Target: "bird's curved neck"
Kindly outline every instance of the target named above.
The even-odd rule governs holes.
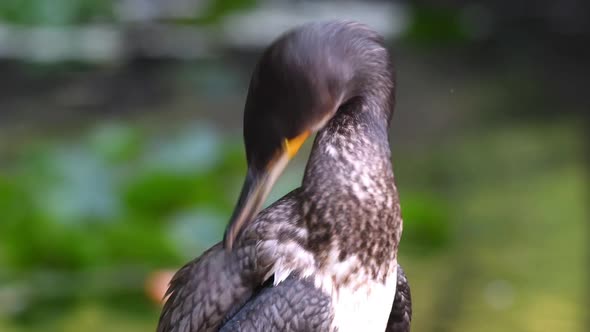
[[[357,260],[376,278],[390,270],[394,263],[401,232],[401,220],[399,202],[392,169],[388,139],[388,123],[379,117],[386,113],[373,109],[376,105],[357,100],[340,108],[334,118],[317,135],[305,173],[302,185],[303,203],[303,220],[309,233],[308,249],[324,264],[330,265],[335,256],[339,262],[349,259]]]

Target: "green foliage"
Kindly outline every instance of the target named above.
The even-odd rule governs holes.
[[[218,0],[216,1],[211,1],[210,4],[200,19],[200,23],[214,23],[229,13],[237,11],[245,10],[251,8],[255,6],[257,2],[256,0]]]
[[[0,21],[22,25],[54,25],[52,26],[86,24],[96,22],[112,22],[117,20],[115,13],[117,1],[109,0],[2,0],[0,4]],[[207,7],[201,12],[196,12],[184,19],[180,19],[177,23],[208,24],[216,23],[222,18],[230,13],[251,8],[257,4],[257,0],[218,0],[216,1],[208,1]],[[136,4],[136,10],[144,10],[145,4]]]
[[[98,20],[101,21],[114,19],[112,10],[113,0],[8,0],[4,0],[0,2],[0,20],[16,24],[31,25],[66,25],[86,23]]]
[[[410,192],[409,195],[403,195],[401,199],[402,210],[404,221],[404,228],[402,245],[405,251],[410,251],[415,253],[430,254],[443,250],[450,244],[452,223],[450,219],[450,212],[446,203],[439,198],[432,195],[418,194]]]
[[[411,42],[423,45],[435,46],[466,41],[468,36],[467,31],[461,20],[460,11],[454,9],[423,7],[418,6],[413,9],[413,17],[410,25],[405,35],[405,39]]]
[[[75,142],[58,142],[29,148],[11,160],[0,173],[0,281],[11,283],[27,275],[22,281],[29,287],[37,287],[32,277],[52,270],[59,274],[80,273],[104,267],[138,266],[142,275],[132,289],[131,298],[143,298],[142,284],[149,269],[176,266],[197,255],[221,236],[225,219],[234,203],[233,190],[243,173],[243,154],[236,144],[220,139],[213,130],[201,125],[196,128],[187,128],[187,134],[150,140],[138,130],[119,124],[106,124],[95,128],[87,137]],[[36,311],[38,305],[45,306],[47,299],[42,295],[26,306],[29,316]],[[66,304],[76,300],[77,295],[66,288],[60,297]],[[93,297],[98,301],[105,294],[95,293]],[[60,310],[69,310],[70,305],[63,305]],[[85,284],[78,287],[86,288],[95,286]],[[98,285],[109,280],[97,280]],[[195,232],[193,225],[198,225],[199,230]]]

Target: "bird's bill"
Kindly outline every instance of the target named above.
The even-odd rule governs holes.
[[[295,156],[311,132],[307,131],[291,139],[286,139],[276,157],[272,158],[264,170],[256,170],[249,167],[245,181],[242,188],[238,202],[235,208],[224,236],[224,245],[226,249],[231,250],[235,241],[244,227],[256,217],[269,193],[280,174],[281,174],[291,158]]]

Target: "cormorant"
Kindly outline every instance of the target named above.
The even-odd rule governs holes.
[[[171,281],[158,328],[158,332],[233,331],[409,331],[411,316],[411,300],[407,279],[397,261],[397,252],[402,230],[400,206],[391,163],[388,130],[394,107],[394,73],[391,59],[381,36],[363,24],[345,21],[331,21],[303,25],[282,35],[264,51],[252,75],[245,106],[244,136],[248,170],[240,196],[222,241],[179,270]],[[262,205],[276,179],[307,138],[317,132],[301,186],[260,212]]]

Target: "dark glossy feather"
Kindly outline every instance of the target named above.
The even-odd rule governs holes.
[[[282,332],[329,331],[332,319],[331,304],[330,298],[315,287],[309,279],[302,279],[292,276],[275,286],[269,286],[262,289],[252,298],[219,329],[224,332],[234,331],[253,332],[259,331]]]
[[[397,287],[394,301],[387,325],[386,332],[409,332],[412,318],[412,307],[410,287],[405,273],[400,265],[398,265],[397,282]]]
[[[178,271],[171,282],[168,292],[170,296],[165,305],[160,318],[157,332],[204,331],[215,331],[228,310],[238,301],[249,298],[253,291],[250,280],[254,275],[253,247],[240,248],[235,254],[229,254],[218,244],[210,249],[197,259],[189,263]]]
[[[284,231],[289,233],[289,224],[299,219],[295,215],[296,209],[297,189],[276,202],[258,215],[255,221],[245,230],[243,238],[231,252],[224,250],[221,244],[215,245],[196,259],[188,263],[177,272],[171,281],[167,294],[170,295],[162,310],[157,332],[186,332],[217,331],[224,318],[237,305],[244,303],[249,299],[260,289],[271,266],[270,261],[274,252],[268,252],[258,247],[259,242],[267,238],[271,241],[282,236]]]

